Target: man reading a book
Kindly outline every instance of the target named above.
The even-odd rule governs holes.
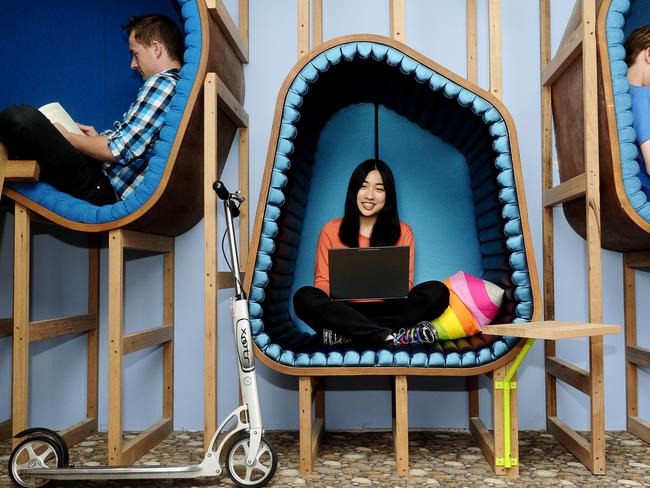
[[[144,80],[135,100],[124,115],[122,121],[116,121],[114,129],[99,133],[91,126],[78,124],[81,134],[71,133],[59,124],[50,122],[41,112],[28,105],[12,106],[0,113],[0,139],[7,147],[10,159],[37,160],[41,168],[40,179],[69,194],[97,205],[111,204],[131,194],[142,179],[161,129],[178,80],[184,51],[184,41],[181,32],[171,19],[162,15],[148,15],[131,18],[123,28],[128,34],[131,57],[131,68],[138,71]]]

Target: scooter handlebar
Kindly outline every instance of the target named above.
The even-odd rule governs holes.
[[[223,183],[219,180],[213,183],[213,188],[217,195],[219,199],[223,200],[227,200],[230,196],[230,193]]]

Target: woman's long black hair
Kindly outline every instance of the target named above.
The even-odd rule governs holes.
[[[394,178],[391,170],[384,161],[377,159],[368,159],[357,166],[350,177],[345,203],[344,216],[339,231],[339,237],[344,244],[349,247],[359,247],[360,218],[360,212],[357,205],[357,195],[367,176],[371,171],[376,170],[380,173],[383,183],[385,195],[385,202],[384,206],[377,216],[377,220],[370,235],[370,246],[391,246],[396,244],[401,234],[400,222],[397,207],[397,196]]]

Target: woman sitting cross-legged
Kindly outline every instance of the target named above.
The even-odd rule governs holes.
[[[320,233],[316,255],[314,286],[301,287],[294,295],[294,308],[297,316],[320,334],[325,345],[335,345],[352,341],[359,344],[374,345],[392,345],[436,342],[438,335],[430,321],[443,313],[449,304],[449,289],[440,281],[427,281],[413,287],[415,246],[413,233],[409,225],[399,220],[397,208],[397,197],[393,174],[386,163],[377,159],[369,159],[360,164],[351,175],[346,196],[344,217],[327,222]],[[410,246],[409,269],[409,294],[404,299],[376,300],[334,301],[330,299],[329,262],[329,249],[365,247],[373,246]]]

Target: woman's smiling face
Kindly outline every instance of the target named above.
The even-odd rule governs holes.
[[[369,217],[377,215],[383,209],[386,199],[382,177],[378,170],[372,170],[367,175],[362,185],[357,194],[357,206],[361,215],[365,217]]]

